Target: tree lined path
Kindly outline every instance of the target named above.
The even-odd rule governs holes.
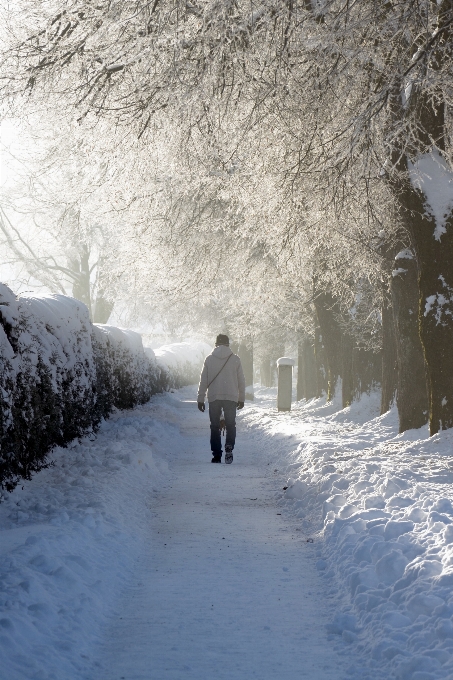
[[[180,402],[180,422],[168,428],[168,458],[172,475],[167,486],[150,493],[149,503],[152,516],[149,528],[149,539],[137,564],[133,580],[119,598],[114,616],[107,628],[91,680],[179,680],[190,677],[198,680],[283,679],[337,680],[345,675],[345,664],[328,643],[324,625],[332,619],[322,581],[315,569],[314,546],[281,515],[275,499],[276,481],[274,467],[261,442],[239,422],[238,441],[233,465],[210,465],[208,439],[208,420],[196,411],[196,404],[183,395]]]
[[[63,10],[59,1],[19,0],[0,9],[0,115],[7,180],[0,189],[0,241],[19,282],[28,287],[30,277],[53,291],[67,290],[87,305],[94,319],[103,323],[119,314],[125,326],[167,328],[172,339],[225,332],[259,365],[262,385],[269,386],[276,359],[297,347],[299,372],[298,399],[340,395],[345,408],[380,382],[382,389],[381,416],[396,402],[401,433],[429,422],[431,435],[453,427],[453,145],[451,110],[453,3],[449,0],[399,3],[283,1],[162,0],[106,3],[75,0]]]

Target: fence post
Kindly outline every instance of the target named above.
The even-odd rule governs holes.
[[[295,360],[287,357],[282,357],[277,360],[278,376],[278,383],[277,406],[278,411],[291,411],[292,391],[292,373]]]

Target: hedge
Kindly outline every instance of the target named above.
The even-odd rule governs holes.
[[[184,368],[184,360],[177,366],[159,362],[152,350],[143,348],[141,336],[137,333],[106,325],[91,324],[87,307],[75,299],[61,295],[17,297],[5,284],[0,284],[0,490],[12,491],[21,479],[30,479],[32,474],[47,466],[49,453],[55,445],[63,446],[73,439],[95,431],[103,418],[107,418],[114,408],[128,409],[148,401],[153,394],[192,382],[199,371],[206,351],[199,348],[196,356],[200,359]]]

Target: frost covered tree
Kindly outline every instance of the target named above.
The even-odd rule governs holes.
[[[61,127],[40,125],[36,119],[20,127],[20,141],[2,150],[6,178],[0,189],[0,242],[3,252],[3,262],[12,265],[25,285],[34,280],[50,291],[72,295],[86,304],[93,320],[105,324],[113,307],[114,291],[111,286],[110,298],[106,289],[106,270],[109,253],[106,214],[107,210],[105,193],[99,198],[106,181],[106,164],[101,160],[87,168],[87,154],[80,137],[69,135],[68,126],[60,122]]]
[[[67,6],[21,1],[11,16],[3,9],[3,27],[8,45],[3,54],[1,95],[5,106],[63,109],[85,126],[108,120],[112,136],[121,134],[129,183],[121,182],[120,193],[132,219],[122,266],[130,275],[148,269],[148,284],[166,273],[167,293],[192,290],[190,277],[207,285],[203,262],[212,257],[211,283],[223,262],[216,252],[219,243],[249,252],[270,252],[283,285],[275,289],[295,291],[300,311],[316,307],[328,365],[331,395],[337,375],[346,375],[346,364],[338,355],[338,337],[344,338],[347,355],[375,339],[379,306],[397,313],[382,313],[383,345],[395,332],[401,348],[410,326],[400,322],[413,300],[414,276],[400,276],[389,297],[393,268],[388,266],[400,252],[412,247],[417,267],[418,324],[427,369],[431,433],[453,425],[453,377],[451,268],[451,50],[452,3],[406,0],[401,3],[349,2],[210,2],[98,2],[78,0]],[[158,182],[173,186],[170,193],[157,191],[148,147],[163,139],[158,155],[164,169]],[[390,378],[383,402],[390,400],[394,382]],[[293,259],[304,274],[299,280],[290,264]],[[408,360],[398,360],[399,373],[409,370]],[[419,388],[423,391],[424,371],[418,370]],[[185,219],[175,220],[174,209],[183,211]],[[184,259],[186,275],[181,276],[180,256]],[[420,411],[407,425],[419,422]],[[240,318],[240,298],[234,311]],[[149,251],[142,250],[149,234]],[[316,282],[311,294],[307,281]],[[318,332],[311,336],[316,347]],[[444,189],[434,194],[433,185]],[[153,204],[152,214],[144,207]]]

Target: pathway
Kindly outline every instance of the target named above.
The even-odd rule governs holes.
[[[344,663],[327,641],[325,625],[331,618],[321,579],[316,571],[310,545],[279,512],[275,497],[273,465],[260,455],[259,444],[239,421],[237,446],[233,465],[211,465],[207,444],[208,418],[197,411],[195,403],[182,393],[178,402],[178,430],[173,426],[168,429],[168,459],[172,473],[168,485],[150,494],[149,503],[152,513],[148,541],[136,566],[134,579],[119,598],[114,617],[105,632],[105,641],[99,650],[97,669],[87,680],[294,680],[338,680],[345,677]]]

